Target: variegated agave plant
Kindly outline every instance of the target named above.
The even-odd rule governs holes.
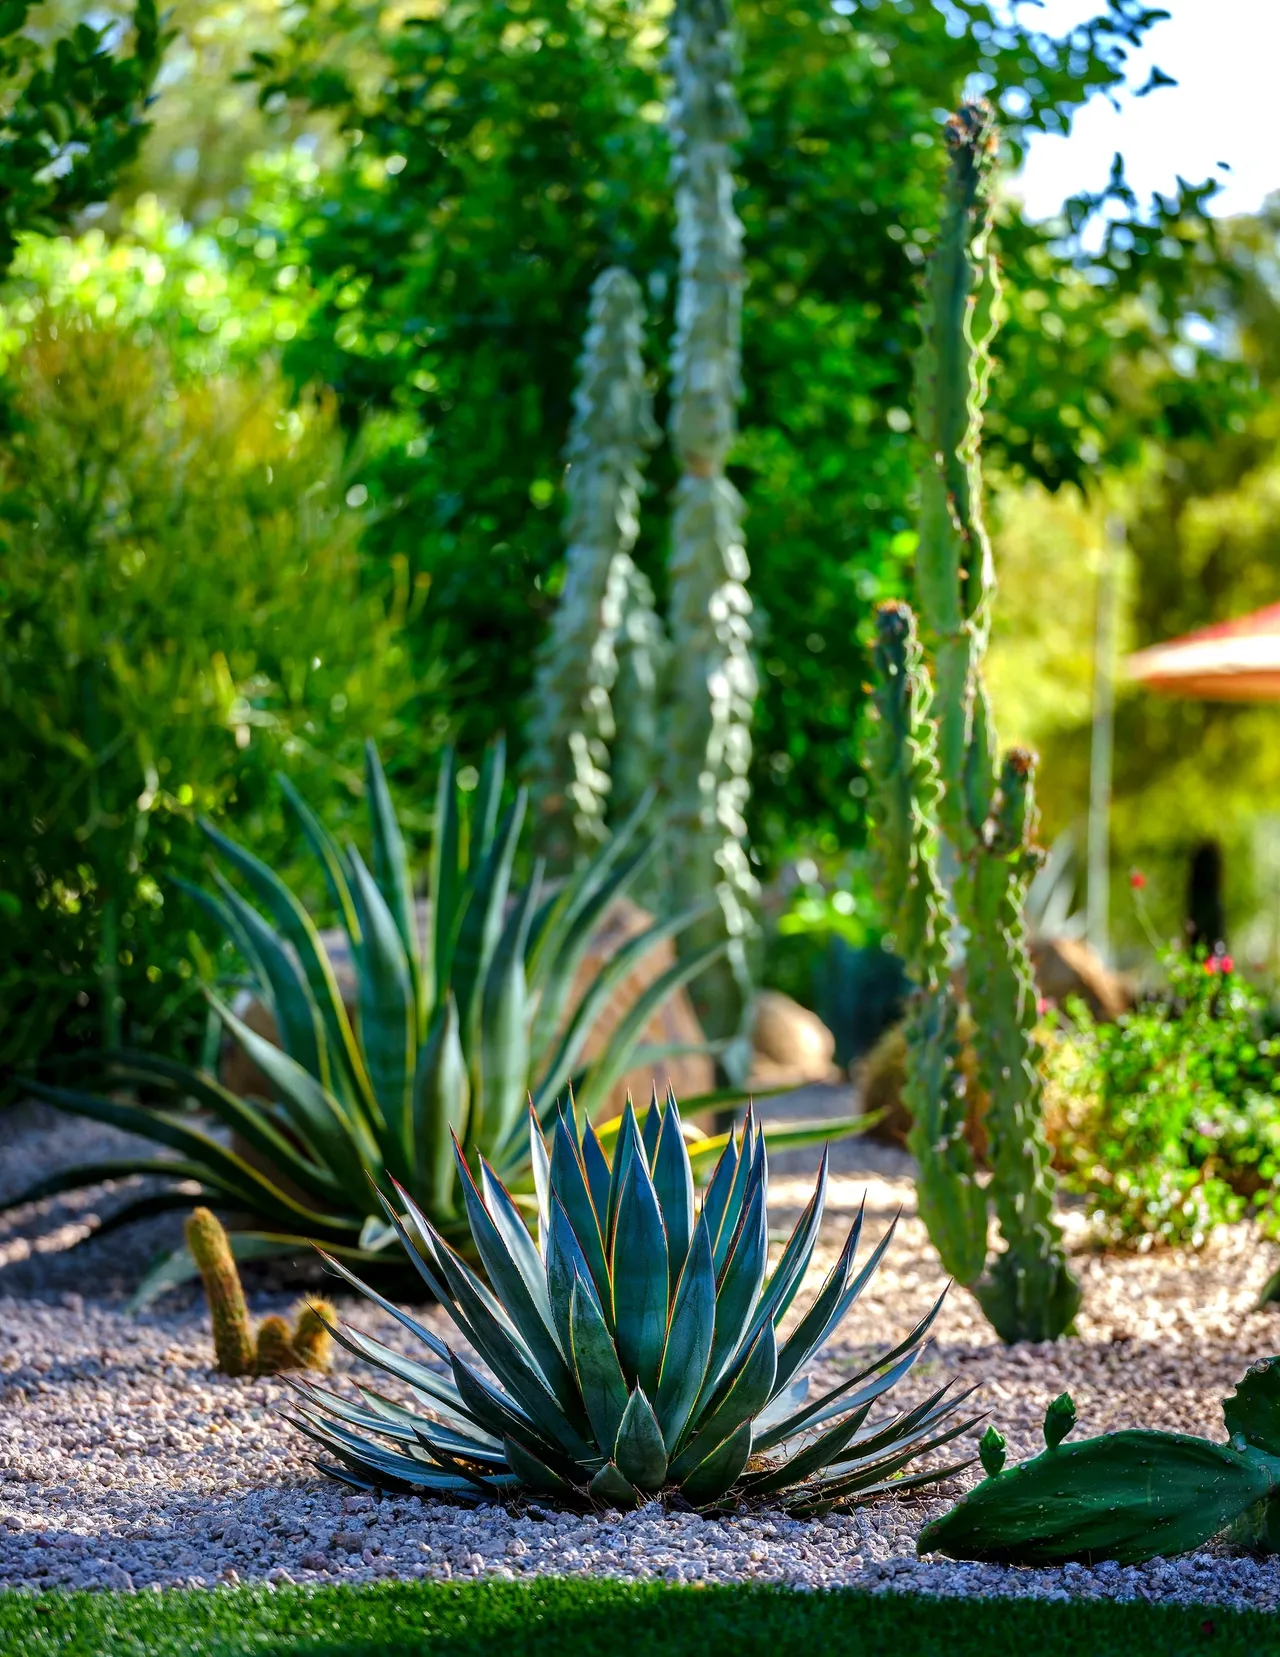
[[[872,1410],[916,1362],[944,1297],[899,1344],[813,1400],[801,1371],[837,1327],[876,1270],[890,1242],[892,1227],[858,1269],[862,1214],[812,1303],[785,1338],[780,1330],[812,1264],[828,1180],[825,1154],[814,1193],[772,1272],[768,1268],[766,1150],[753,1114],[725,1147],[699,1209],[676,1101],[649,1109],[643,1132],[628,1101],[611,1165],[589,1122],[580,1128],[572,1104],[558,1115],[547,1146],[535,1120],[530,1132],[540,1211],[537,1243],[492,1168],[481,1158],[478,1184],[457,1152],[470,1233],[487,1282],[464,1261],[402,1188],[385,1209],[420,1275],[494,1378],[330,1257],[329,1265],[421,1341],[434,1363],[411,1358],[348,1324],[330,1330],[349,1350],[410,1389],[409,1405],[362,1386],[358,1404],[305,1382],[289,1419],[328,1453],[321,1469],[353,1485],[489,1497],[520,1490],[629,1508],[662,1491],[700,1508],[751,1498],[775,1498],[796,1514],[820,1512],[936,1481],[965,1462],[900,1476],[916,1457],[956,1439],[973,1421],[955,1418],[964,1397],[942,1387],[909,1409],[872,1422]]]

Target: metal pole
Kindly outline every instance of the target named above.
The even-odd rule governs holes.
[[[1110,964],[1109,918],[1110,862],[1109,820],[1111,799],[1114,732],[1114,676],[1118,585],[1117,578],[1118,553],[1125,540],[1124,520],[1112,515],[1107,521],[1097,581],[1093,687],[1093,708],[1087,848],[1087,934],[1090,945],[1104,962]]]

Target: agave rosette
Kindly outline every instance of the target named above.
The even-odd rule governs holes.
[[[98,1068],[99,1093],[33,1083],[32,1091],[61,1107],[143,1136],[169,1151],[71,1167],[10,1199],[9,1206],[106,1180],[141,1174],[162,1176],[167,1186],[127,1203],[107,1222],[110,1227],[194,1200],[230,1216],[252,1217],[230,1236],[237,1260],[295,1254],[313,1239],[364,1268],[401,1259],[369,1184],[397,1180],[438,1227],[451,1236],[466,1235],[465,1207],[453,1155],[453,1136],[532,1198],[526,1102],[549,1124],[558,1095],[573,1084],[582,1109],[596,1111],[629,1066],[662,1063],[671,1050],[642,1043],[655,1011],[717,955],[720,944],[694,951],[651,978],[586,1064],[582,1058],[602,1012],[643,958],[696,917],[691,913],[658,920],[631,937],[581,985],[583,962],[605,915],[651,864],[659,841],[640,827],[644,805],[568,881],[544,893],[539,866],[522,888],[512,878],[527,802],[522,789],[502,815],[503,745],[492,746],[469,799],[457,783],[451,753],[441,766],[424,910],[415,905],[410,859],[378,756],[371,743],[366,752],[372,865],[351,845],[341,847],[286,779],[280,784],[327,886],[356,982],[353,1009],[343,1001],[336,961],[309,911],[275,871],[207,823],[211,845],[253,900],[216,869],[216,893],[189,888],[249,966],[249,988],[274,1017],[279,1046],[255,1031],[211,990],[210,1002],[226,1030],[265,1078],[268,1097],[241,1097],[212,1074],[149,1052],[110,1055]],[[181,1249],[155,1263],[134,1299],[138,1306],[196,1272],[188,1251]],[[800,1123],[779,1136],[798,1144],[820,1131]],[[186,1107],[194,1102],[222,1131],[207,1131]],[[721,1141],[704,1139],[693,1154],[706,1163]],[[130,1103],[123,1090],[138,1090],[146,1101]]]
[[[903,1474],[914,1459],[953,1441],[973,1423],[957,1415],[968,1393],[942,1386],[910,1408],[873,1421],[872,1412],[918,1360],[946,1293],[904,1340],[812,1400],[804,1367],[839,1325],[880,1264],[894,1226],[858,1266],[862,1212],[809,1307],[784,1337],[781,1327],[807,1276],[819,1236],[827,1184],[825,1152],[814,1193],[772,1270],[768,1268],[767,1153],[754,1113],[726,1144],[699,1205],[676,1101],[650,1107],[642,1130],[628,1100],[611,1160],[592,1127],[569,1106],[556,1114],[547,1142],[535,1116],[529,1134],[539,1204],[536,1241],[493,1168],[481,1157],[474,1179],[459,1148],[457,1165],[478,1273],[401,1187],[383,1206],[414,1266],[489,1373],[329,1256],[330,1267],[394,1318],[427,1349],[423,1362],[346,1323],[330,1331],[348,1350],[409,1390],[407,1404],[360,1385],[357,1402],[304,1382],[288,1418],[324,1450],[323,1470],[353,1485],[484,1498],[518,1490],[627,1508],[664,1492],[700,1508],[746,1499],[773,1500],[800,1514],[850,1506],[940,1479],[966,1462]]]

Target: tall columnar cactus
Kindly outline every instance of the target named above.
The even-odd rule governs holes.
[[[626,822],[661,773],[663,707],[669,650],[662,624],[656,610],[652,586],[644,572],[634,565],[630,573],[616,645],[617,673],[612,701],[615,733],[611,759],[610,821]]]
[[[988,245],[992,217],[991,184],[996,138],[989,106],[969,103],[948,123],[948,192],[937,246],[928,271],[922,347],[917,362],[917,427],[931,459],[922,482],[915,589],[934,678],[930,696],[921,660],[886,640],[897,624],[881,618],[878,812],[886,825],[902,815],[894,800],[911,771],[926,820],[934,810],[956,858],[953,903],[967,938],[965,986],[973,1019],[980,1076],[989,1100],[986,1123],[995,1207],[1005,1248],[979,1278],[979,1219],[970,1166],[955,1144],[959,1130],[952,1072],[938,1062],[937,1041],[955,1020],[950,991],[910,925],[895,921],[916,976],[915,1041],[908,1060],[922,1173],[922,1212],[950,1269],[972,1286],[1003,1340],[1055,1338],[1069,1327],[1080,1299],[1052,1212],[1052,1182],[1041,1120],[1041,1086],[1034,1045],[1035,991],[1021,915],[1027,881],[1037,862],[1032,756],[1016,749],[998,766],[994,728],[981,674],[995,580],[990,546],[983,522],[980,431],[996,317],[999,278]],[[909,867],[910,839],[886,836],[881,857],[900,872],[883,884],[893,914],[897,887],[920,877]],[[895,745],[927,749],[926,723],[936,743],[938,790],[916,761],[895,756]],[[943,935],[948,924],[937,881],[917,897]],[[910,692],[883,677],[890,667],[916,682]],[[937,1193],[951,1182],[954,1191],[944,1203]],[[915,728],[899,705],[914,709]]]
[[[709,1036],[729,1042],[724,1062],[731,1076],[744,1057],[751,988],[746,947],[757,889],[745,848],[751,720],[757,685],[750,650],[751,634],[742,499],[724,472],[736,431],[741,386],[742,228],[734,210],[733,147],[745,128],[733,91],[732,22],[727,0],[675,0],[669,52],[675,87],[669,106],[680,269],[669,432],[680,472],[672,514],[669,624],[673,650],[668,748],[673,904],[678,909],[715,897],[719,909],[697,937],[728,936],[727,956],[691,986]],[[695,947],[693,928],[682,947]]]
[[[644,309],[639,285],[625,269],[603,271],[593,287],[566,456],[568,505],[565,583],[537,672],[530,732],[530,781],[535,813],[535,842],[553,872],[570,869],[580,852],[604,839],[610,748],[615,729],[611,696],[618,669],[617,644],[638,575],[631,556],[636,537],[644,453],[657,439],[642,355]]]
[[[958,1030],[958,1006],[950,982],[945,904],[937,867],[939,786],[934,729],[928,717],[932,691],[909,606],[896,602],[883,605],[877,616],[872,770],[879,783],[871,801],[878,880],[887,924],[915,985],[905,1017],[905,1101],[912,1123],[908,1143],[918,1165],[918,1208],[946,1269],[961,1282],[972,1283],[980,1277],[986,1260],[987,1208],[965,1132],[966,1102]]]

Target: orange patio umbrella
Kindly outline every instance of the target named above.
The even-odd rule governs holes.
[[[1280,602],[1243,617],[1198,630],[1131,655],[1127,663],[1128,675],[1158,692],[1182,697],[1222,701],[1280,700]]]

